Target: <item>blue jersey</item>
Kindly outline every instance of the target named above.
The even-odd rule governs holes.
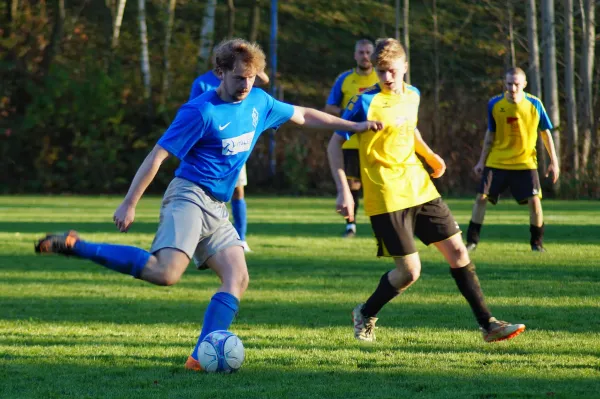
[[[193,83],[188,101],[190,101],[209,90],[216,89],[220,84],[221,80],[216,76],[212,70],[207,72],[195,79]]]
[[[247,97],[239,102],[233,103],[222,101],[215,90],[209,91],[182,106],[173,122],[157,143],[181,161],[175,175],[198,184],[216,199],[225,202],[230,200],[241,169],[247,160],[261,133],[270,128],[275,128],[289,120],[294,112],[293,106],[276,100],[261,89],[253,88]]]

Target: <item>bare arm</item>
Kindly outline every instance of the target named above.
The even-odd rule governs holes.
[[[342,111],[342,109],[336,105],[326,104],[324,111],[329,114],[336,116],[340,116]]]
[[[480,175],[484,169],[485,163],[489,154],[495,137],[495,133],[488,130],[486,131],[482,148],[480,158],[474,168],[475,174]]]
[[[121,232],[126,232],[133,221],[135,217],[135,208],[147,188],[153,180],[157,173],[162,163],[169,157],[169,153],[163,148],[157,144],[144,160],[138,169],[133,179],[129,189],[123,201],[116,211],[113,217],[115,224]]]
[[[546,178],[552,171],[553,175],[553,183],[556,183],[558,179],[560,173],[560,169],[555,147],[552,136],[550,130],[545,130],[541,132],[541,137],[544,145],[550,157],[551,162],[546,174]]]
[[[415,152],[419,155],[423,157],[427,163],[433,170],[431,176],[434,178],[439,178],[445,173],[446,167],[445,163],[442,158],[438,155],[426,144],[421,135],[418,129],[414,129],[415,145]]]
[[[294,113],[290,119],[294,123],[308,127],[315,128],[327,128],[337,130],[355,132],[360,132],[369,130],[373,130],[377,131],[383,129],[383,124],[380,122],[369,121],[359,122],[348,121],[315,109],[302,107],[298,106],[294,106]]]
[[[256,84],[260,86],[263,86],[269,84],[270,80],[270,79],[267,74],[263,71],[257,74]]]
[[[354,221],[354,202],[347,180],[343,165],[343,155],[342,146],[345,141],[343,137],[336,133],[334,133],[329,142],[327,150],[329,163],[331,171],[337,190],[336,211],[346,218]]]

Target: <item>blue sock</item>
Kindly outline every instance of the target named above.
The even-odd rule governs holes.
[[[234,221],[234,226],[239,235],[241,240],[246,241],[247,220],[246,203],[244,199],[235,199],[231,201],[232,212]]]
[[[75,254],[80,257],[86,259],[91,260],[101,265],[118,272],[131,275],[138,279],[140,275],[151,255],[150,253],[140,248],[129,246],[110,244],[86,242],[79,239],[75,244],[73,249]]]
[[[205,312],[203,326],[197,343],[192,353],[192,357],[197,360],[197,350],[204,338],[210,333],[217,330],[228,330],[236,315],[239,307],[239,300],[234,296],[226,292],[217,292],[212,298]]]

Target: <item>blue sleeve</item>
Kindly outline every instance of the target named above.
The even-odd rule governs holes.
[[[199,110],[184,105],[179,111],[174,120],[166,131],[157,143],[166,150],[181,160],[185,157],[190,150],[204,134],[205,131],[203,118]]]
[[[364,109],[362,98],[361,96],[354,96],[349,102],[341,117],[343,119],[356,122],[361,122],[366,121],[366,113]],[[354,134],[354,132],[342,131],[336,131],[336,134],[339,134],[347,140]]]
[[[292,105],[276,100],[268,94],[267,97],[267,114],[266,119],[264,125],[264,130],[271,128],[278,128],[282,124],[288,121],[292,117],[294,112],[294,108]]]
[[[200,86],[199,85],[198,79],[195,79],[193,83],[188,101],[190,101],[202,94],[202,90]]]
[[[548,130],[552,130],[553,128],[552,122],[550,120],[541,101],[537,101],[536,107],[540,116],[540,122],[539,120],[538,130],[541,131]]]
[[[340,106],[343,98],[342,87],[344,81],[348,73],[342,73],[336,80],[331,90],[326,104],[329,105]]]
[[[496,132],[496,124],[495,120],[493,116],[493,109],[496,102],[493,99],[488,102],[488,131],[494,133],[492,132]]]

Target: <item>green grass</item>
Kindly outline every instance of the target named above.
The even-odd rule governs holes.
[[[392,267],[390,259],[377,259],[368,219],[360,212],[357,239],[339,239],[342,223],[333,211],[334,199],[249,198],[249,244],[255,252],[247,257],[251,280],[238,317],[231,328],[245,343],[247,359],[239,374],[209,375],[184,371],[183,364],[196,340],[205,307],[219,282],[213,273],[189,268],[178,285],[160,288],[104,269],[90,262],[56,256],[38,257],[33,252],[33,240],[45,232],[76,228],[84,238],[150,247],[156,227],[160,198],[143,199],[130,234],[118,234],[110,220],[120,197],[0,197],[0,398],[461,398],[493,398],[600,397],[600,230],[598,226],[598,202],[545,202],[547,254],[530,253],[527,210],[506,200],[488,212],[480,246],[473,256],[490,308],[498,318],[527,323],[528,331],[512,341],[484,344],[465,300],[460,296],[439,253],[420,245],[423,268],[421,280],[380,312],[376,344],[361,344],[353,339],[349,312],[359,302],[365,300],[375,287],[381,274]],[[448,200],[463,229],[469,219],[472,200]]]

